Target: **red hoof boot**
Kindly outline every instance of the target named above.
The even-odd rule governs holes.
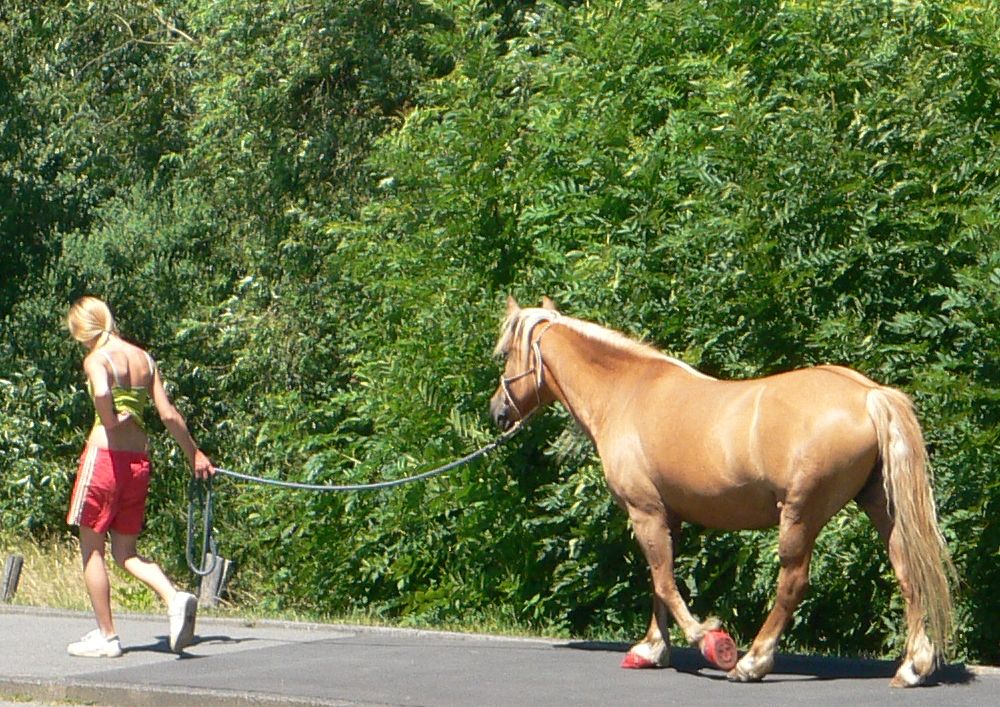
[[[738,655],[734,640],[723,630],[714,630],[706,633],[701,642],[700,647],[703,655],[709,663],[722,670],[728,671],[735,667],[738,659]]]
[[[633,652],[628,652],[620,665],[625,669],[640,669],[655,668],[660,667],[652,661]]]

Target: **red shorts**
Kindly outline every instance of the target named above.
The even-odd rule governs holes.
[[[101,534],[110,529],[123,534],[137,534],[142,530],[151,466],[147,453],[95,448],[88,446],[82,454],[67,516],[67,523],[91,528]]]

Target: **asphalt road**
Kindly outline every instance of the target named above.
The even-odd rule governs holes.
[[[771,707],[776,704],[825,705],[1000,706],[1000,670],[947,666],[928,686],[906,691],[887,686],[896,666],[888,662],[779,656],[775,673],[756,685],[729,684],[720,671],[709,668],[695,649],[674,649],[674,668],[630,672],[619,667],[626,645],[511,638],[351,626],[199,619],[195,643],[180,657],[167,650],[165,617],[121,616],[116,620],[126,653],[118,659],[86,659],[69,657],[64,647],[94,627],[89,614],[32,610],[0,605],[0,704],[79,703],[110,705],[420,705],[442,707],[479,705],[524,707],[531,705],[691,705]]]

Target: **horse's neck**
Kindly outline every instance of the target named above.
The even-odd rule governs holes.
[[[614,401],[616,387],[615,382],[623,377],[635,363],[635,356],[615,343],[586,335],[568,326],[556,326],[547,334],[541,345],[544,364],[551,378],[550,384],[555,395],[592,438],[597,434]]]

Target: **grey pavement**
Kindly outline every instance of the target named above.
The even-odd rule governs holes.
[[[199,618],[194,644],[180,657],[167,650],[165,617],[119,615],[116,619],[126,653],[118,659],[89,659],[68,657],[65,647],[95,626],[90,614],[42,610],[0,605],[0,704],[79,703],[98,705],[418,705],[437,706],[614,705],[771,706],[777,704],[816,705],[1000,705],[1000,670],[946,666],[926,687],[898,691],[887,687],[895,666],[891,662],[779,656],[775,672],[759,684],[744,685],[727,683],[722,672],[708,667],[694,648],[674,649],[672,669],[637,671],[619,669],[625,645],[537,639],[522,639],[401,629]]]

